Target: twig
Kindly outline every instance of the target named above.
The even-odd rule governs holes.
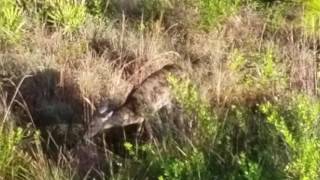
[[[14,100],[14,102],[15,102],[19,105],[25,110],[31,121],[34,127],[35,127],[35,124],[30,111],[26,102],[23,96],[19,90],[18,93],[19,96],[22,100],[22,102],[17,101],[19,100]],[[15,83],[10,79],[8,80],[6,81],[8,81],[14,86],[16,87]]]
[[[10,112],[10,110],[15,99],[17,95],[22,84],[26,78],[32,77],[32,75],[25,75],[20,81],[17,87],[16,88],[15,92],[11,100],[10,101],[8,108],[5,113],[3,120],[3,122],[4,124],[7,119]]]

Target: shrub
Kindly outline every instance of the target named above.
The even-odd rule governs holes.
[[[275,52],[272,47],[267,47],[264,52],[260,53],[249,53],[251,54],[244,53],[236,49],[231,55],[231,60],[229,64],[230,70],[235,71],[239,76],[239,84],[244,85],[249,89],[266,90],[270,89],[275,90],[280,89],[286,86],[287,78],[284,69],[281,69],[281,65],[280,65]]]
[[[24,21],[23,13],[22,9],[18,7],[15,1],[9,0],[0,0],[0,5],[1,3],[0,10],[0,41],[4,41],[6,43],[14,43],[20,40],[23,32],[23,26],[25,22]]]
[[[241,1],[239,0],[200,0],[200,8],[201,23],[204,28],[208,28],[217,24],[226,17],[227,17],[234,13],[239,9]]]
[[[12,129],[5,129],[2,124],[0,132],[0,177],[7,179],[21,179],[25,178],[30,177],[30,169],[31,167],[29,163],[31,158],[25,153],[22,151],[21,147],[22,141],[25,136],[25,132],[20,128]]]
[[[280,3],[282,4],[272,6],[269,8],[267,8],[267,13],[268,17],[267,22],[268,20],[268,25],[271,30],[276,32],[277,30],[283,26],[286,22],[285,16],[288,10],[293,5],[290,3]]]
[[[57,28],[62,28],[66,32],[72,32],[78,29],[85,22],[86,18],[86,13],[87,9],[86,7],[85,0],[77,1],[79,0],[41,0],[43,1],[32,0],[26,1],[24,0],[19,1],[19,5],[26,13],[29,16],[32,23],[36,22],[38,24],[44,23],[48,25],[53,25]]]
[[[303,1],[305,7],[303,19],[303,24],[306,31],[308,33],[314,34],[318,32],[318,30],[320,27],[320,1],[316,0],[305,0],[307,1]]]
[[[162,164],[163,171],[164,169],[164,174],[158,178],[159,180],[164,179],[171,179],[175,180],[184,179],[202,179],[202,173],[205,173],[205,171],[201,171],[206,167],[204,158],[203,153],[195,151],[193,151],[189,154],[186,154],[184,158],[180,159],[179,158],[165,159],[163,166]]]
[[[86,1],[86,4],[87,10],[91,15],[100,17],[104,17],[107,6],[107,1],[103,0],[93,0],[89,1]]]
[[[78,2],[75,0],[57,0],[51,1],[49,0],[48,3],[50,3],[51,7],[51,11],[48,12],[48,15],[49,21],[58,27],[63,27],[66,32],[72,32],[76,30],[85,22],[86,16],[86,10],[85,1]]]
[[[243,172],[245,179],[250,180],[256,180],[261,179],[262,174],[262,170],[261,166],[257,163],[253,161],[252,162],[249,158],[248,159],[244,153],[241,153],[239,157],[239,161],[238,161],[240,168],[241,171]]]
[[[311,100],[310,98],[302,95],[298,95],[288,104],[279,106],[279,105],[268,102],[260,106],[260,109],[266,116],[267,121],[274,126],[283,140],[288,146],[287,152],[290,152],[290,160],[285,169],[288,177],[310,180],[319,178],[320,156],[320,152],[319,147],[320,143],[318,135],[316,133],[319,127],[316,126],[318,122],[318,118],[320,114],[320,104]]]
[[[70,170],[66,167],[62,168],[55,165],[51,163],[43,153],[40,140],[40,134],[37,130],[34,134],[34,132],[30,130],[24,130],[19,127],[15,127],[14,125],[7,122],[1,121],[0,128],[0,179],[19,179],[23,180],[28,179],[72,179],[72,172],[68,173],[67,170]],[[10,117],[7,121],[13,121],[12,117]]]
[[[202,140],[206,141],[211,139],[213,145],[214,141],[213,137],[216,135],[218,125],[217,122],[217,118],[215,114],[208,104],[202,101],[200,96],[194,84],[192,84],[190,80],[185,80],[179,79],[173,76],[168,76],[168,80],[172,90],[177,100],[183,107],[189,115],[190,117],[194,117],[198,126],[198,132],[197,137],[202,137]],[[202,142],[204,141],[199,141]]]
[[[158,147],[158,144],[151,144],[138,146],[134,148],[132,144],[127,142],[124,145],[129,154],[132,159],[132,161],[123,168],[127,169],[123,171],[121,177],[127,176],[130,177],[139,177],[139,179],[143,179],[148,178],[161,180],[168,179],[180,180],[185,179],[207,179],[210,172],[207,167],[207,162],[205,159],[203,152],[198,151],[196,148],[193,148],[186,144],[180,145],[173,141],[168,139],[166,139],[161,143],[161,147]],[[129,172],[131,174],[124,174]],[[165,146],[167,148],[162,148]]]

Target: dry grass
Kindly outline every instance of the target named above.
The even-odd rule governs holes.
[[[269,23],[268,14],[263,13],[249,6],[243,8],[237,13],[227,18],[224,23],[205,32],[195,26],[198,22],[197,10],[185,5],[171,10],[157,21],[134,23],[125,16],[115,22],[87,18],[87,22],[75,33],[67,34],[59,30],[53,31],[40,24],[27,29],[24,40],[18,45],[10,49],[1,49],[0,60],[0,90],[3,102],[0,106],[0,114],[17,115],[9,119],[17,118],[23,121],[28,121],[36,116],[43,103],[42,99],[53,104],[66,103],[71,105],[76,111],[76,121],[83,123],[81,131],[85,131],[86,126],[89,122],[97,104],[106,99],[110,99],[120,106],[124,105],[127,101],[129,96],[142,102],[129,101],[137,113],[147,119],[155,118],[155,114],[164,106],[168,106],[168,117],[164,120],[160,118],[157,122],[151,122],[152,128],[164,129],[166,121],[181,121],[180,127],[188,126],[184,115],[185,111],[173,112],[180,108],[172,102],[172,96],[165,77],[170,73],[189,80],[198,88],[202,102],[208,103],[222,112],[235,104],[240,104],[246,107],[257,106],[257,103],[276,98],[279,94],[284,96],[289,93],[296,90],[306,92],[312,95],[317,94],[318,71],[317,64],[319,57],[315,44],[315,38],[306,37],[300,27],[291,26],[294,21],[288,21],[276,30]],[[42,174],[33,178],[38,179],[45,177],[56,179],[66,179],[74,177],[77,172],[72,162],[82,163],[75,154],[71,153],[70,157],[62,153],[58,153],[59,160],[53,162],[49,161],[40,146],[32,153],[31,164],[34,173]],[[262,78],[261,67],[255,66],[268,48],[273,49],[277,67],[271,70],[284,74],[288,80],[288,86],[272,82],[265,86],[259,84]],[[231,69],[230,64],[234,63],[238,51],[248,63],[244,63],[242,69],[238,70]],[[26,75],[33,75],[33,77],[25,81],[16,93],[14,83],[18,83]],[[251,73],[256,79],[255,83],[245,83],[244,77]],[[5,108],[9,97],[15,99],[12,111]],[[92,151],[77,145],[72,150],[80,149],[81,153]],[[98,150],[94,148],[93,161],[96,157]],[[10,91],[7,98],[5,91]],[[66,170],[61,171],[60,167]]]
[[[244,52],[250,53],[255,52],[259,52],[262,47],[258,47],[257,44],[261,46],[264,42],[263,37],[264,30],[263,17],[253,10],[248,7],[233,16],[229,17],[226,23],[220,29],[207,33],[195,32],[189,33],[189,39],[185,53],[187,54],[187,59],[181,62],[183,68],[184,67],[185,72],[188,72],[189,76],[199,87],[203,100],[211,103],[217,106],[223,107],[231,102],[242,101],[243,95],[247,93],[247,89],[238,84],[242,75],[230,69],[230,64],[233,60],[233,54],[235,50],[239,49]]]
[[[289,21],[284,24],[275,32],[267,21],[268,17],[248,7],[246,7],[233,16],[229,17],[225,24],[219,30],[208,33],[197,33],[189,34],[189,40],[187,44],[187,60],[182,62],[185,70],[189,71],[190,76],[189,78],[194,80],[200,88],[200,93],[203,97],[205,101],[209,101],[216,106],[235,103],[253,101],[259,101],[259,96],[264,96],[268,99],[269,94],[280,94],[287,90],[286,87],[278,87],[269,89],[260,90],[253,86],[247,87],[241,84],[242,72],[236,72],[230,69],[230,64],[233,60],[233,54],[235,50],[240,51],[245,54],[258,54],[263,52],[267,47],[273,46],[279,62],[277,65],[279,70],[283,73],[289,72],[290,89],[293,91],[298,90],[312,94],[316,94],[317,81],[316,72],[316,52],[312,47],[313,43],[306,39],[300,28],[292,26],[293,21]],[[296,42],[298,39],[303,42]],[[256,94],[258,98],[254,98]]]

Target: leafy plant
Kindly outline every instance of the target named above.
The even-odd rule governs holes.
[[[247,158],[245,154],[243,153],[241,153],[239,157],[239,161],[238,161],[240,168],[240,169],[244,174],[245,179],[250,180],[256,180],[261,179],[262,173],[262,169],[258,163],[254,162]]]
[[[195,151],[194,151],[182,158],[183,159],[174,158],[166,163],[165,163],[163,167],[164,171],[163,175],[159,177],[159,179],[163,179],[160,177],[164,177],[164,179],[170,179],[174,180],[185,179],[201,179],[201,168],[205,168],[205,162],[203,154],[199,152]]]
[[[0,10],[0,40],[9,43],[14,43],[20,40],[23,32],[23,26],[25,22],[24,21],[23,13],[22,9],[19,8],[15,2],[16,1],[8,0],[0,0],[0,5],[1,3]]]
[[[63,27],[66,32],[72,32],[76,30],[85,22],[86,16],[86,10],[85,1],[78,2],[75,0],[47,0],[48,2],[51,6],[51,11],[48,12],[48,15],[49,21],[58,27]]]
[[[316,126],[320,112],[320,106],[318,102],[313,102],[310,98],[305,96],[299,95],[291,101],[289,105],[284,106],[284,108],[278,105],[271,104],[270,102],[264,104],[260,106],[260,109],[266,116],[267,121],[274,126],[288,146],[288,151],[291,152],[291,160],[288,164],[285,170],[288,174],[288,177],[292,176],[293,178],[306,179],[304,180],[318,179],[320,174],[318,170],[320,166],[320,152],[319,148],[320,142],[316,132],[317,129]]]
[[[199,4],[200,9],[201,21],[202,26],[206,28],[216,25],[222,20],[226,17],[236,12],[240,6],[241,1],[239,0],[200,0],[200,6]]]
[[[304,3],[305,9],[304,13],[303,20],[304,27],[307,33],[309,33],[313,34],[317,33],[320,26],[320,1],[316,0],[308,0],[304,1],[301,1]]]
[[[272,47],[267,47],[264,53],[255,53],[247,54],[243,53],[236,49],[231,55],[231,61],[229,65],[230,70],[234,71],[241,76],[239,78],[239,83],[244,85],[251,89],[254,88],[260,89],[273,88],[278,88],[285,87],[287,79],[284,71],[277,65],[279,60],[278,60],[275,52]]]
[[[202,101],[198,92],[195,85],[190,82],[192,81],[188,80],[182,80],[177,78],[173,76],[168,76],[168,80],[171,86],[171,88],[177,100],[186,110],[189,115],[195,117],[199,124],[198,127],[199,132],[199,136],[202,136],[204,140],[205,138],[211,139],[215,136],[217,129],[218,126],[217,121],[217,117],[213,112],[209,105]]]
[[[3,125],[1,126],[0,139],[0,177],[2,177],[6,179],[13,179],[26,177],[30,176],[29,172],[31,167],[29,164],[30,160],[30,157],[22,151],[20,146],[21,146],[22,141],[25,136],[25,132],[20,128],[12,129],[4,129]]]
[[[103,12],[102,5],[103,7],[102,2],[101,0],[93,0],[91,1],[87,1],[86,4],[87,9],[89,13],[95,16],[98,16],[102,14]]]
[[[267,12],[268,20],[267,18],[269,28],[274,31],[276,31],[284,25],[286,21],[285,16],[285,15],[292,4],[290,3],[279,3],[281,4],[274,5],[269,8],[266,8]]]
[[[135,147],[130,143],[126,142],[124,145],[128,153],[133,160],[126,168],[131,168],[136,170],[130,175],[127,177],[138,176],[142,179],[147,178],[140,175],[145,174],[149,178],[157,179],[161,180],[168,179],[178,180],[187,179],[201,179],[207,176],[207,167],[204,155],[202,152],[200,152],[194,148],[190,148],[189,146],[179,147],[170,140],[162,142],[168,146],[168,149],[164,148],[158,148],[156,144],[148,144],[136,147]],[[131,166],[139,167],[138,169]],[[145,171],[147,166],[148,171]],[[143,170],[143,173],[139,172]]]

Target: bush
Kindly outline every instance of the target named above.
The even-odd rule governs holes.
[[[90,1],[86,1],[86,4],[87,10],[91,15],[101,17],[101,18],[104,17],[106,12],[105,13],[107,6],[107,1],[103,0],[92,0]]]
[[[243,172],[245,179],[250,180],[257,180],[262,178],[262,170],[261,166],[257,163],[253,161],[246,157],[246,156],[243,152],[239,157],[239,166],[241,171]]]
[[[30,171],[32,167],[29,163],[31,159],[27,154],[22,151],[21,146],[24,136],[25,138],[25,133],[21,128],[11,129],[5,129],[2,124],[0,132],[0,177],[4,178],[5,179],[26,179],[31,176]]]
[[[320,129],[317,125],[319,120],[318,118],[320,114],[320,104],[311,100],[308,96],[298,95],[286,105],[279,105],[268,102],[260,106],[260,109],[266,116],[267,121],[274,126],[279,135],[288,146],[287,150],[290,154],[290,160],[285,169],[284,170],[287,174],[288,178],[290,177],[309,180],[314,179],[318,179],[320,174],[319,172],[320,162],[320,152],[319,148],[320,143],[317,131]]]
[[[18,7],[15,1],[9,0],[0,0],[0,5],[1,3],[0,10],[0,41],[1,41],[5,43],[14,43],[18,42],[21,38],[23,31],[24,20],[23,13],[22,9]]]
[[[40,24],[44,24],[52,26],[52,25],[56,28],[62,28],[66,32],[72,32],[78,29],[85,22],[87,14],[86,15],[87,8],[86,10],[86,5],[84,0],[80,1],[76,0],[41,0],[43,1],[32,0],[28,1],[22,0],[19,1],[19,5],[26,13],[29,16],[32,23]]]
[[[285,70],[281,68],[277,55],[273,47],[267,47],[264,52],[258,53],[250,52],[252,53],[243,53],[239,50],[235,50],[231,55],[231,60],[229,64],[230,70],[234,71],[239,75],[238,79],[240,84],[245,86],[247,90],[248,89],[255,90],[253,89],[260,90],[278,90],[286,87],[287,82],[287,78],[285,72]]]
[[[317,34],[320,27],[320,1],[316,0],[305,0],[307,1],[303,1],[305,8],[304,12],[303,21],[304,27],[307,33],[313,34]]]
[[[236,12],[240,6],[240,0],[200,0],[200,7],[201,23],[204,28],[209,28],[209,27],[217,25],[222,20],[226,17],[227,17]]]
[[[120,170],[120,173],[115,176],[124,178],[137,177],[140,179],[146,179],[146,178],[162,180],[167,179],[172,179],[176,180],[183,179],[205,179],[210,178],[209,173],[204,155],[202,152],[200,152],[188,145],[181,145],[174,142],[168,138],[159,144],[150,144],[142,145],[134,147],[131,143],[126,142],[124,145],[128,153],[131,160],[124,165],[123,170],[124,171]],[[162,144],[167,147],[168,148],[163,148]]]
[[[43,153],[40,140],[40,133],[36,132],[34,133],[29,130],[23,130],[22,128],[11,125],[2,121],[0,127],[0,178],[7,179],[19,179],[23,180],[30,179],[71,179],[72,175],[67,173],[66,169],[68,168],[63,169],[51,163]],[[29,150],[26,152],[26,144]],[[6,119],[9,121],[14,119]]]
[[[209,105],[202,101],[200,96],[194,84],[192,84],[190,80],[185,80],[179,79],[173,76],[169,76],[168,80],[171,86],[171,88],[177,100],[183,107],[186,111],[190,117],[194,117],[197,124],[197,133],[196,137],[202,137],[199,144],[206,142],[207,144],[209,139],[213,141],[209,144],[205,145],[210,145],[214,143],[214,139],[212,139],[216,134],[218,125],[217,122],[217,118],[215,114]]]
[[[55,1],[51,1],[47,2],[49,3],[51,7],[51,11],[48,12],[48,21],[52,23],[57,27],[63,27],[63,29],[67,32],[72,32],[76,30],[85,22],[86,16],[86,10],[85,1],[80,2],[80,3],[75,0],[53,0]]]

